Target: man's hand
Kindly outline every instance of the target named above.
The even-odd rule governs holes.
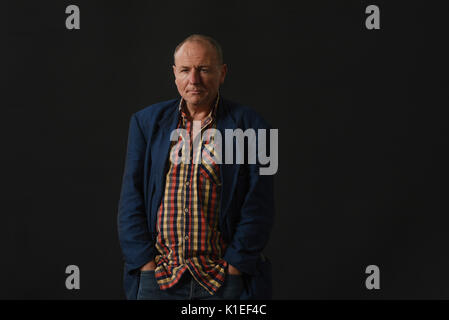
[[[241,275],[241,272],[236,268],[230,264],[229,263],[227,273],[233,275]]]
[[[149,262],[142,267],[141,267],[140,271],[151,271],[156,269],[156,265],[154,261],[155,260],[153,260]]]

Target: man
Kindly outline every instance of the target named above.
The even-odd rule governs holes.
[[[201,35],[192,35],[180,43],[175,50],[173,71],[180,99],[166,101],[148,107],[132,115],[130,123],[126,161],[119,204],[118,225],[120,242],[125,262],[124,283],[127,299],[265,299],[271,297],[271,264],[261,253],[268,240],[274,212],[273,175],[260,175],[261,163],[225,163],[227,147],[222,154],[216,151],[217,135],[209,133],[216,129],[224,137],[225,129],[269,129],[268,124],[251,109],[227,100],[220,96],[219,89],[225,78],[228,66],[224,64],[220,45],[212,38]],[[184,130],[191,139],[172,134]],[[231,141],[231,149],[236,147],[236,141]]]

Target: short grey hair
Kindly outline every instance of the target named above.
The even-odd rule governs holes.
[[[216,40],[209,36],[198,34],[192,34],[186,38],[180,43],[179,43],[175,49],[174,54],[174,65],[175,63],[175,56],[178,51],[181,47],[181,46],[187,42],[194,41],[203,41],[207,42],[212,45],[216,52],[219,64],[223,64],[223,54],[221,46]]]

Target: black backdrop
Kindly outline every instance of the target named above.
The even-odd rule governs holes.
[[[227,98],[252,106],[279,130],[279,170],[276,176],[276,220],[266,254],[273,260],[275,299],[339,299],[449,298],[448,212],[448,105],[447,30],[448,4],[441,1],[207,1],[18,1],[2,3],[2,30],[8,34],[3,41],[2,78],[7,80],[2,95],[2,186],[0,299],[123,299],[121,254],[117,234],[116,218],[130,114],[150,104],[177,97],[171,68],[173,48],[190,33],[210,34],[222,44],[229,73],[221,92]],[[380,7],[381,30],[365,29],[365,8],[371,3]],[[365,267],[372,264],[380,267],[381,290],[367,290],[365,286]],[[79,266],[81,273],[81,290],[67,290],[65,268],[72,264]],[[81,12],[81,30],[67,30],[65,7],[78,4]]]

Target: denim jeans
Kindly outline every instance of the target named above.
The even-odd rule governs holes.
[[[160,289],[155,277],[155,273],[153,269],[152,271],[141,271],[139,287],[137,296],[137,300],[238,300],[244,288],[243,279],[241,275],[236,275],[226,274],[225,282],[214,295],[212,295],[194,279],[188,270],[186,270],[177,284],[170,288],[163,290]]]

